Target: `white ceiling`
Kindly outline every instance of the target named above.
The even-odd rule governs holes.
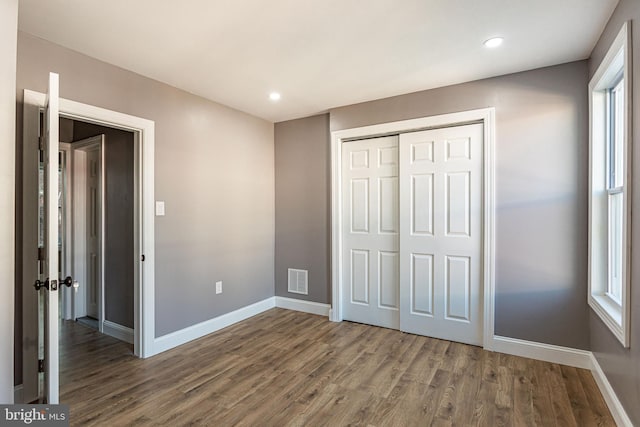
[[[587,58],[618,1],[612,0],[214,0],[20,0],[19,29],[96,58],[274,122],[311,115],[339,106]],[[502,47],[492,50],[484,47],[481,42],[493,36],[501,36],[506,39]],[[269,100],[270,91],[280,91],[282,98],[277,104]]]

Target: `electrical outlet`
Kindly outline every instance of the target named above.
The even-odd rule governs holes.
[[[216,294],[221,294],[222,292],[222,281],[217,281],[215,285],[216,285]]]

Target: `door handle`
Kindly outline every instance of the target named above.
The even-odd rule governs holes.
[[[46,288],[48,291],[49,287],[49,280],[48,278],[43,282],[38,279],[35,281],[34,286],[36,291],[39,291],[42,287]]]
[[[61,279],[57,281],[55,280],[51,281],[47,277],[44,282],[43,282],[38,279],[35,281],[34,286],[37,292],[43,287],[49,290],[54,291],[58,289],[58,283],[65,286],[70,287],[78,288],[79,286],[78,281],[74,282],[71,276],[67,276],[65,279]]]

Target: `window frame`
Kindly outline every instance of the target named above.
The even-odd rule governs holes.
[[[595,73],[589,84],[589,245],[588,304],[608,327],[624,347],[630,347],[630,268],[631,168],[631,134],[632,58],[630,22],[624,24]],[[614,238],[612,229],[616,227],[611,217],[615,198],[622,198],[621,241],[617,251],[610,243]],[[620,299],[612,294],[612,267],[615,261],[621,269],[620,288]],[[622,105],[613,97],[621,82],[624,97]],[[620,153],[616,151],[617,140],[611,139],[622,136]],[[616,119],[624,118],[623,127],[617,127]],[[622,154],[621,164],[617,164],[615,156]],[[620,176],[619,166],[623,170]]]

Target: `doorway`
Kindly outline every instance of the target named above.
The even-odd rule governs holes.
[[[76,122],[65,118],[60,118],[60,135],[61,169],[61,177],[59,186],[62,209],[60,233],[61,248],[60,257],[61,271],[71,274],[78,286],[62,289],[61,304],[62,319],[77,321],[102,332],[102,324],[103,247],[102,243],[104,234],[103,207],[104,160],[102,156],[104,143],[104,134],[81,140],[74,140],[73,130]]]
[[[108,255],[104,252],[103,241],[105,237],[103,207],[106,208],[104,197],[105,168],[107,168],[103,155],[105,143],[105,134],[95,136],[70,143],[72,163],[69,172],[72,184],[71,195],[69,202],[71,215],[72,245],[72,260],[71,271],[76,280],[84,284],[73,291],[64,301],[69,304],[63,311],[67,320],[74,320],[98,330],[102,333],[103,315],[104,258]]]
[[[489,347],[493,336],[494,260],[493,213],[493,109],[484,109],[333,132],[332,137],[332,308],[330,316],[333,321],[350,320],[398,329],[414,333]]]
[[[68,252],[66,269],[81,285],[74,289],[63,289],[62,309],[63,319],[77,321],[133,345],[135,332],[134,320],[135,258],[134,253],[135,241],[134,136],[133,132],[61,117],[60,139],[70,141],[63,146],[67,151],[66,186],[60,186],[69,190],[61,195],[66,204],[68,232],[64,236],[70,243],[65,245]]]
[[[133,206],[133,232],[134,240],[132,254],[134,269],[133,312],[133,333],[134,354],[139,357],[153,356],[154,326],[154,291],[153,287],[154,253],[153,183],[154,123],[145,119],[59,98],[60,117],[81,121],[89,125],[104,126],[133,134]],[[42,388],[38,366],[44,364],[38,361],[42,356],[38,348],[38,322],[33,319],[38,317],[38,300],[41,292],[34,291],[34,282],[38,275],[38,241],[38,194],[34,189],[38,189],[38,160],[40,113],[44,108],[47,95],[25,89],[24,96],[23,135],[23,207],[24,211],[22,248],[23,260],[23,350],[22,354],[23,388],[23,401],[30,402],[37,400]],[[57,385],[57,363],[44,363],[48,376],[52,378],[47,387],[51,394],[50,404],[57,402],[57,393],[51,385]],[[57,314],[61,294],[56,288],[46,291],[47,298]],[[49,362],[58,360],[58,348],[57,343],[50,353]],[[59,265],[60,271],[65,266]]]

